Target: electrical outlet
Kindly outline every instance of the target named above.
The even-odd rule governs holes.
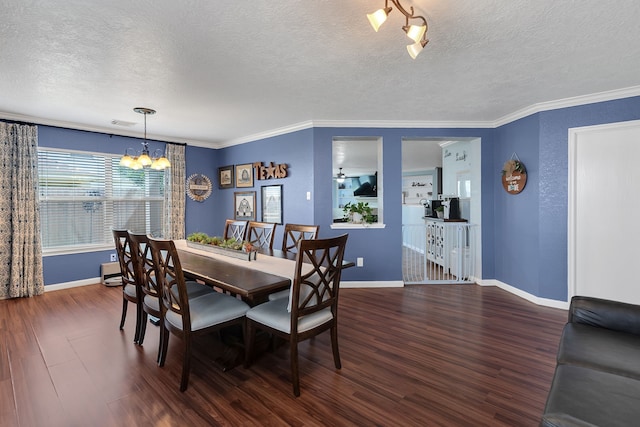
[[[112,262],[116,262],[117,260],[117,255],[116,253],[112,253],[111,255],[110,253],[110,261]]]
[[[363,267],[363,257],[358,257],[356,262],[356,266],[359,267]]]

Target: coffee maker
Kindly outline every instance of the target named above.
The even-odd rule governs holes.
[[[455,197],[449,200],[449,214],[448,219],[460,219],[460,209],[459,198]]]

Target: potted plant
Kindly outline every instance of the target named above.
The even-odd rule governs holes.
[[[369,224],[375,222],[376,219],[373,213],[372,209],[367,202],[363,202],[353,203],[349,202],[343,207],[344,217],[346,221],[353,223],[365,223]]]
[[[444,216],[444,206],[441,205],[435,208],[435,210],[436,214],[438,218],[443,218]]]

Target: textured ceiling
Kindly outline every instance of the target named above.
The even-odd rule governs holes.
[[[184,1],[4,0],[0,29],[0,117],[134,135],[143,133],[142,117],[131,110],[136,106],[152,107],[159,112],[147,120],[149,137],[217,147],[255,135],[309,122],[421,122],[490,123],[540,102],[640,86],[640,1],[552,0],[400,0],[405,7],[412,6],[428,19],[430,42],[415,61],[409,57],[404,46],[410,43],[400,28],[405,19],[395,10],[377,34],[370,27],[365,14],[383,6],[384,0],[289,0]],[[113,119],[136,123],[130,127],[111,125]]]

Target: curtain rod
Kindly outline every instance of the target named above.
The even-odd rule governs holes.
[[[36,123],[9,119],[0,119],[1,122],[24,125],[35,126],[44,126],[61,129],[78,131],[85,132],[96,133],[100,133],[106,135],[110,137],[117,136],[121,137],[130,138],[140,139],[139,137],[127,135],[121,135],[112,133],[93,131],[89,130],[75,129],[66,127],[44,124],[40,125]],[[174,142],[168,141],[161,141],[153,139],[153,141],[168,144],[180,146],[188,146],[187,143]]]
[[[2,119],[1,121],[8,124],[29,125],[27,126],[37,126],[36,124],[22,121],[5,119]]]

